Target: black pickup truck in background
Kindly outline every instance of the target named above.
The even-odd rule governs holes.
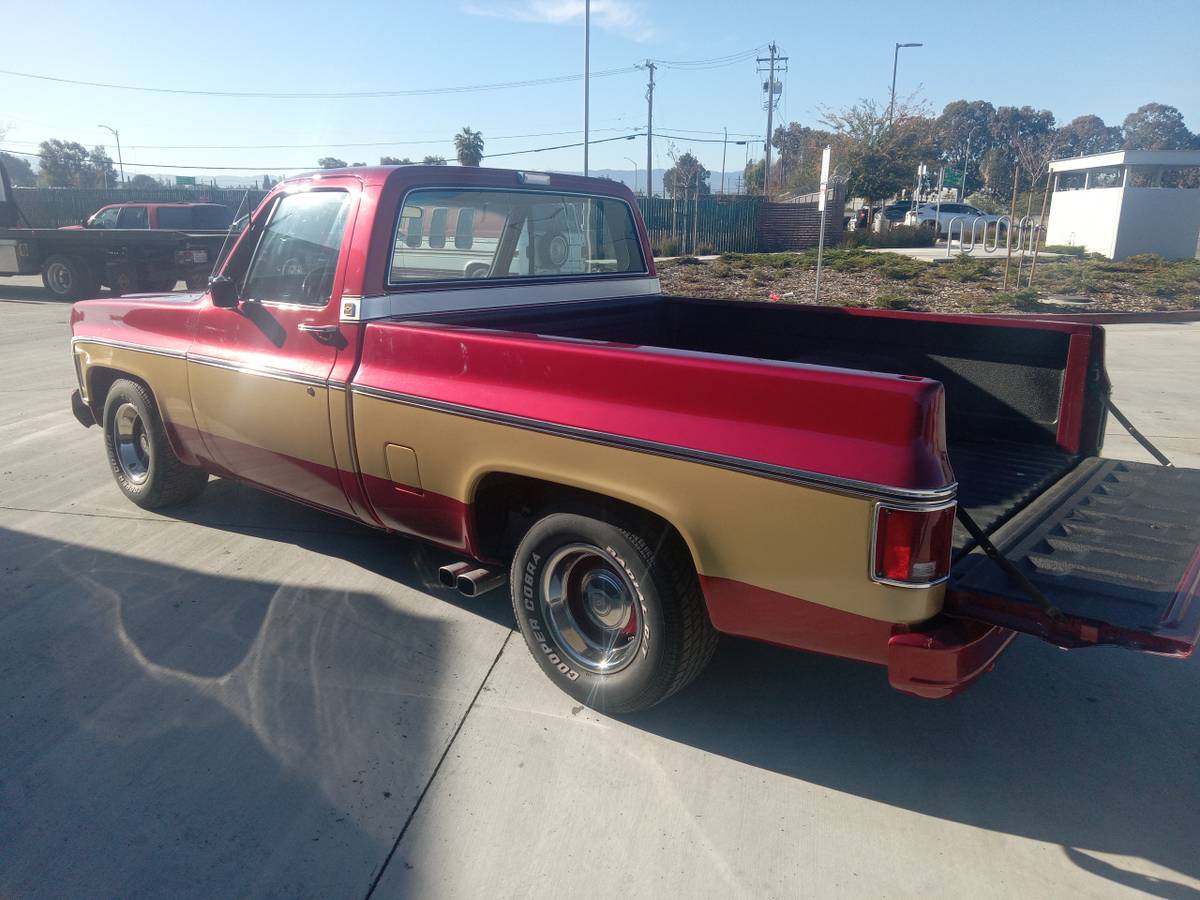
[[[45,288],[58,299],[72,300],[95,296],[103,286],[115,294],[170,291],[182,279],[190,289],[203,289],[227,233],[226,229],[182,230],[162,228],[31,228],[17,207],[8,176],[0,164],[0,277],[41,275]]]

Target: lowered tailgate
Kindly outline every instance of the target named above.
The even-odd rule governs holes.
[[[958,560],[952,572],[946,602],[947,612],[1028,632],[1066,648],[1106,644],[1177,656],[1190,655],[1200,631],[1200,470],[1175,468],[1089,457],[992,536],[992,541],[1042,593],[1057,612],[1049,614],[978,548]]]

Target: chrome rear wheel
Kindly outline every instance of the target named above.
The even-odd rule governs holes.
[[[560,548],[548,560],[543,571],[543,582],[540,596],[543,619],[558,645],[577,666],[593,672],[609,673],[621,670],[635,657],[641,641],[640,614],[637,589],[627,573],[613,564],[611,557],[600,548],[589,544],[577,543]]]

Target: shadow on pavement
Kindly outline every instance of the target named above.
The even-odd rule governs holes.
[[[363,896],[464,710],[444,623],[411,615],[375,594],[269,583],[225,573],[196,571],[0,529],[0,859],[0,896]]]
[[[882,668],[726,638],[710,667],[698,682],[659,708],[625,719],[630,725],[706,751],[818,785],[942,819],[1059,845],[1078,866],[1115,882],[1164,897],[1198,896],[1189,886],[1126,871],[1090,855],[1094,852],[1142,858],[1192,878],[1200,878],[1196,836],[1200,831],[1200,708],[1196,703],[1199,669],[1193,664],[1113,650],[1062,652],[1028,638],[1019,640],[990,675],[959,698],[928,702],[893,692]]]
[[[231,480],[212,478],[202,496],[192,503],[162,511],[169,516],[198,525],[282,542],[346,561],[407,587],[431,594],[430,603],[447,602],[505,628],[516,628],[508,590],[497,590],[481,597],[469,598],[440,584],[436,571],[442,566],[463,558],[419,541],[384,532]]]

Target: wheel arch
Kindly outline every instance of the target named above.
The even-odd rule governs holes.
[[[542,516],[552,511],[574,511],[599,517],[613,516],[635,524],[639,521],[663,528],[681,541],[698,573],[699,569],[695,544],[686,527],[682,527],[664,510],[656,509],[652,504],[619,497],[591,485],[566,483],[517,472],[496,469],[477,474],[468,496],[467,524],[470,544],[480,558],[508,560],[526,530]]]
[[[120,380],[127,380],[137,383],[148,392],[154,403],[160,419],[163,423],[165,435],[172,450],[179,459],[189,464],[196,464],[194,455],[183,447],[175,430],[163,414],[163,406],[154,388],[148,379],[127,370],[102,364],[95,364],[87,367],[83,372],[80,385],[86,390],[87,397],[86,401],[102,431],[105,427],[104,410],[107,396],[114,383]]]

